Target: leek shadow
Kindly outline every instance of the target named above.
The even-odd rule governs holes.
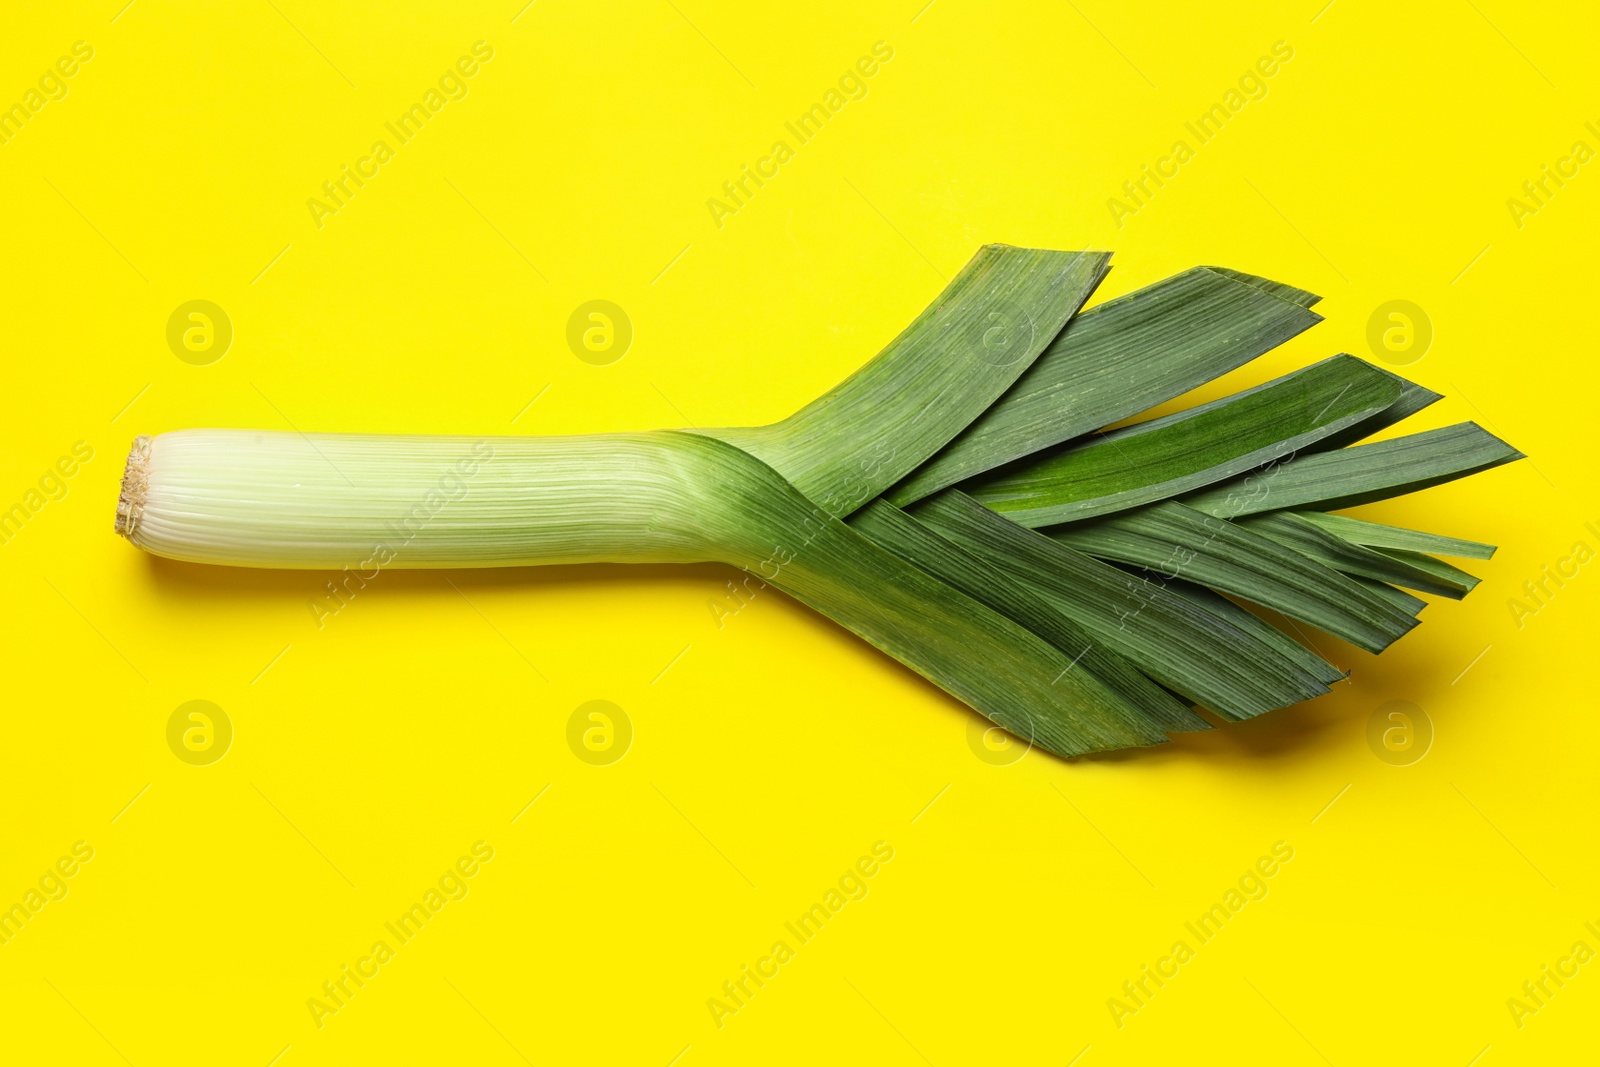
[[[1338,647],[1337,660],[1353,666],[1352,682],[1338,684],[1329,695],[1283,708],[1246,722],[1230,723],[1213,719],[1214,730],[1176,734],[1165,744],[1061,758],[1035,746],[1042,758],[1058,763],[1204,760],[1254,762],[1277,759],[1321,746],[1338,732],[1358,736],[1374,706],[1399,695],[1429,709],[1436,721],[1448,687],[1439,680],[1460,666],[1422,651],[1406,655],[1403,640],[1383,656],[1367,655],[1328,637]],[[359,592],[375,598],[431,601],[453,584],[469,599],[476,592],[564,592],[579,587],[623,604],[642,587],[721,587],[738,569],[719,563],[675,564],[598,563],[510,567],[384,570]],[[262,569],[189,563],[141,553],[153,596],[180,606],[212,607],[247,605],[255,609],[300,604],[323,596],[332,571]],[[919,702],[954,716],[990,721],[910,668],[881,653],[876,657],[884,668],[897,670],[927,700]],[[781,598],[828,630],[842,644],[860,647],[859,639],[847,629],[786,595]]]
[[[606,593],[646,585],[659,586],[715,582],[718,586],[736,571],[721,564],[641,564],[601,563],[510,567],[404,569],[384,569],[357,590],[362,594],[394,598],[421,593],[433,594],[453,583],[464,591],[564,590],[579,586]],[[325,583],[338,577],[338,571],[253,568],[187,562],[141,553],[156,596],[200,606],[216,603],[266,605],[274,603],[296,603],[325,594]]]
[[[1128,762],[1198,759],[1210,764],[1233,760],[1244,762],[1286,758],[1295,752],[1316,750],[1342,735],[1354,742],[1364,736],[1365,725],[1375,708],[1390,699],[1406,699],[1425,709],[1438,732],[1448,729],[1447,705],[1459,702],[1448,679],[1454,678],[1469,655],[1452,659],[1459,651],[1424,644],[1415,634],[1405,636],[1381,654],[1368,653],[1315,630],[1315,645],[1351,672],[1346,682],[1336,683],[1328,694],[1273,711],[1245,722],[1224,722],[1202,709],[1201,714],[1213,723],[1214,730],[1172,735],[1168,744],[1088,754],[1065,761]]]

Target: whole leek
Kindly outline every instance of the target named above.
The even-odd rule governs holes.
[[[1025,740],[1062,755],[1161,742],[1173,731],[1210,728],[1191,705],[1237,720],[1322,694],[1343,674],[1241,605],[1261,605],[1377,652],[1414,626],[1422,601],[1397,587],[1461,596],[1476,580],[1426,551],[1481,556],[1488,546],[1325,514],[1507,463],[1521,454],[1472,424],[1369,444],[1357,443],[1439,397],[1352,356],[1339,356],[1236,396],[1106,433],[1097,432],[1238,367],[1317,322],[1314,294],[1234,271],[1201,267],[1086,311],[1079,310],[1107,271],[1107,254],[986,246],[924,313],[856,374],[788,419],[766,427],[539,438],[471,438],[190,430],[137,439],[123,481],[116,531],[151,553],[195,562],[276,568],[475,567],[598,562],[718,562],[744,569],[835,620]]]

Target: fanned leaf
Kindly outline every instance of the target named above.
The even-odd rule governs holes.
[[[1137,716],[1127,716],[1125,702],[1087,671],[1074,671],[1070,657],[1032,632],[880,546],[818,508],[761,461],[710,437],[669,431],[654,435],[721,490],[701,518],[722,560],[750,568],[764,580],[839,623],[1013,733],[1061,755],[1163,741],[1164,732]]]
[[[1224,518],[1288,509],[1335,510],[1409,493],[1523,458],[1523,453],[1471,422],[1330,452],[1301,455],[1270,468],[1198,493],[1183,500],[1191,507]]]
[[[1493,557],[1497,546],[1387,525],[1349,516],[1308,511],[1293,514],[1353,543],[1379,549],[1408,551],[1486,560]]]
[[[1245,719],[1326,692],[1328,687],[1311,672],[1234,623],[1162,588],[1007,520],[957,491],[942,493],[913,509],[911,514],[949,540],[1029,586],[1155,680],[1227,718]]]
[[[1116,653],[1096,642],[1085,630],[1034,592],[1001,571],[970,554],[881,499],[858,511],[849,521],[850,526],[883,547],[970,596],[978,599],[1057,647],[1072,659],[1071,671],[1089,673],[1126,701],[1126,715],[1133,720],[1147,720],[1164,730],[1205,730],[1211,726]],[[1143,731],[1145,723],[1138,721],[1135,728]]]
[[[1383,410],[1338,433],[1330,436],[1312,445],[1307,451],[1328,451],[1354,444],[1406,419],[1442,399],[1442,395],[1406,379],[1390,374],[1400,386],[1401,391],[1395,402]]]
[[[970,496],[1023,526],[1038,527],[1073,522],[1159,500],[1231,478],[1351,426],[1389,407],[1401,393],[1395,377],[1346,354],[1301,369],[1265,384],[1189,410],[1098,435],[1050,455],[978,478],[962,487]]]
[[[1305,308],[1310,308],[1322,300],[1319,295],[1283,283],[1224,267],[1208,266],[1202,269],[1213,271],[1262,290],[1276,297]]]
[[[885,496],[901,506],[973,476],[1098,429],[1165,402],[1238,367],[1321,321],[1315,312],[1216,270],[1196,268],[1080,313],[1005,395],[930,460]]]
[[[1238,604],[1202,585],[1174,579],[1166,584],[1170,592],[1190,600],[1203,609],[1226,620],[1278,652],[1324,684],[1330,686],[1349,675],[1325,660],[1320,655]]]
[[[1402,550],[1376,549],[1382,554],[1409,568],[1412,572],[1430,576],[1439,582],[1439,587],[1434,590],[1429,590],[1419,585],[1410,585],[1424,591],[1433,591],[1455,599],[1463,597],[1480,583],[1481,579],[1464,570],[1430,555]]]
[[[822,396],[788,418],[767,426],[696,431],[728,442],[767,463],[806,496],[835,516],[844,517],[919,466],[984,411],[1026,371],[1107,273],[1108,252],[1056,252],[990,244],[984,247],[927,309],[870,362]]]
[[[1416,618],[1429,602],[1386,583],[1355,576],[1349,576],[1352,580],[1373,594],[1380,597],[1395,607]]]
[[[1414,553],[1397,554],[1351,543],[1290,512],[1241,517],[1236,522],[1241,526],[1289,547],[1303,555],[1344,573],[1457,599],[1462,597],[1479,581],[1474,576],[1430,557],[1419,557],[1430,562],[1419,566]]]
[[[1380,651],[1413,627],[1416,620],[1334,570],[1251,530],[1168,501],[1100,520],[1049,530],[1050,537],[1095,557],[1145,567],[1168,579],[1182,578],[1274,610],[1339,637],[1371,652]]]

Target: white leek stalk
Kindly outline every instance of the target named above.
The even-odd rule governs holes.
[[[486,438],[297,433],[237,430],[185,430],[138,438],[129,457],[117,513],[117,532],[154,554],[195,562],[278,568],[334,569],[370,559],[387,568],[474,567],[586,562],[691,562],[725,558],[727,548],[713,539],[719,487],[704,463],[695,460],[712,443],[667,432],[535,438]]]

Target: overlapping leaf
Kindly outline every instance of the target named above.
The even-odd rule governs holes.
[[[852,516],[850,525],[880,545],[1043,637],[1072,659],[1068,670],[1097,678],[1126,702],[1125,716],[1144,720],[1139,727],[1147,731],[1149,723],[1166,730],[1208,730],[1209,725],[1118,654],[1105,647],[1070,617],[1021,582],[935,533],[932,529],[880,499]]]
[[[1486,560],[1492,558],[1496,550],[1492,545],[1386,525],[1350,516],[1313,512],[1294,512],[1298,516],[1350,542],[1375,548],[1408,551]]]
[[[1078,307],[1106,269],[1104,257],[990,247],[884,354],[830,394],[773,428],[710,432],[759,459],[827,515],[850,519],[826,540],[841,557],[820,567],[822,593],[795,588],[793,575],[775,582],[855,630],[1029,741],[1063,754],[1154,743],[1174,731],[1207,728],[1185,701],[1238,721],[1324,693],[1345,674],[1304,643],[1247,609],[1252,604],[1326,632],[1376,653],[1413,627],[1426,602],[1399,587],[1462,596],[1477,580],[1429,553],[1487,557],[1489,546],[1326,513],[1445,482],[1519,458],[1519,452],[1471,424],[1368,444],[1356,444],[1439,400],[1439,394],[1350,356],[1338,356],[1221,399],[1105,433],[1104,427],[1162,404],[1249,361],[1318,321],[1309,291],[1224,268],[1197,268],[1083,312]],[[1022,317],[1036,328],[999,368],[983,341],[998,327],[1013,344]]]
[[[1475,577],[1449,564],[1420,553],[1376,549],[1353,543],[1294,513],[1270,513],[1243,517],[1236,521],[1241,527],[1288,547],[1305,557],[1344,573],[1434,594],[1460,599],[1478,583]]]
[[[844,517],[919,466],[988,409],[1030,367],[1106,274],[1109,253],[1051,251],[989,244],[979,251],[942,294],[875,358],[850,377],[785,420],[768,426],[696,431],[719,438],[759,458],[832,515]]]
[[[951,440],[949,444],[886,495],[894,504],[907,504],[973,476],[1078,437],[1165,402],[1238,367],[1321,321],[1321,317],[1301,304],[1274,294],[1278,288],[1260,278],[1246,283],[1239,274],[1196,268],[1078,314],[1012,388]]]
[[[1223,518],[1288,509],[1337,510],[1413,492],[1523,458],[1523,454],[1472,422],[1364,445],[1296,457],[1254,477],[1250,484],[1237,486],[1227,483],[1184,499],[1189,506]]]
[[[1137,565],[1171,578],[1182,578],[1280,612],[1376,653],[1415,626],[1415,619],[1319,560],[1242,526],[1198,512],[1175,502],[1167,501],[1124,514],[1052,530],[1051,537],[1098,558]]]
[[[1229,718],[1245,719],[1328,691],[1316,675],[1227,618],[1175,595],[1159,583],[1139,578],[1018,525],[958,492],[947,492],[912,510],[912,515],[949,540],[1021,581],[1161,684]]]
[[[1077,521],[1164,499],[1225,480],[1292,453],[1386,410],[1399,398],[1401,386],[1391,375],[1343,354],[1246,391],[1172,415],[1094,436],[1080,444],[972,481],[964,488],[974,499],[1024,526],[1039,527]]]

